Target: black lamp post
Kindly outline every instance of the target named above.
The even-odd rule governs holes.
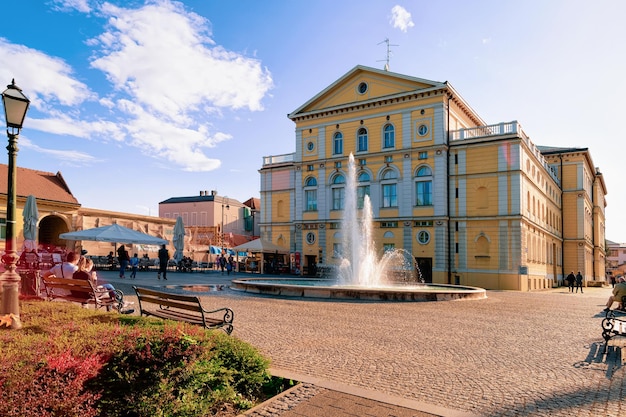
[[[2,100],[4,105],[8,139],[8,168],[5,253],[1,258],[5,268],[5,272],[0,277],[0,315],[10,318],[10,328],[19,330],[22,326],[20,318],[19,301],[19,292],[20,276],[16,271],[17,263],[19,259],[16,250],[15,222],[16,214],[16,156],[18,149],[17,144],[19,133],[29,106],[30,101],[15,84],[14,79],[2,94]]]

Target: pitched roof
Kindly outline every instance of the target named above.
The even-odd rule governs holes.
[[[16,195],[25,198],[29,195],[33,195],[39,200],[45,200],[80,205],[78,201],[72,193],[60,172],[54,173],[47,172],[18,167],[16,167]],[[8,165],[4,164],[0,164],[0,194],[8,194]]]
[[[243,203],[243,204],[253,210],[259,210],[260,208],[260,199],[258,198],[251,198],[247,200]]]

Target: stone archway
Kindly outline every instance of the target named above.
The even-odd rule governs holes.
[[[65,240],[59,239],[59,235],[63,233],[70,232],[65,220],[61,217],[53,215],[49,215],[41,219],[39,223],[39,244],[45,247],[65,246]]]

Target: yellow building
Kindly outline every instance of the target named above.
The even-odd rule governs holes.
[[[357,66],[288,116],[296,125],[296,153],[265,157],[261,171],[261,237],[289,249],[296,268],[313,275],[318,264],[333,264],[339,260],[334,255],[340,247],[340,220],[344,217],[343,204],[349,154],[353,154],[358,164],[359,200],[367,193],[372,201],[375,240],[379,253],[392,248],[403,248],[414,256],[426,281],[479,286],[490,289],[530,290],[550,287],[558,283],[570,269],[581,270],[588,281],[604,281],[604,214],[606,189],[601,174],[593,166],[588,149],[542,149],[533,144],[516,121],[487,126],[448,82],[431,81],[361,66]]]

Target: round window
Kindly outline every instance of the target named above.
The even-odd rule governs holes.
[[[307,149],[308,151],[312,151],[313,150],[315,146],[313,142],[311,141],[307,143]]]
[[[421,124],[418,128],[418,134],[421,136],[425,136],[428,132],[428,128],[425,124]]]
[[[367,91],[368,87],[367,83],[363,82],[359,84],[357,88],[359,93],[362,94],[363,94]]]
[[[427,244],[430,240],[430,233],[426,231],[419,231],[417,235],[417,241],[421,244]]]
[[[315,234],[311,232],[308,232],[306,236],[306,240],[308,244],[314,244],[316,239]]]

